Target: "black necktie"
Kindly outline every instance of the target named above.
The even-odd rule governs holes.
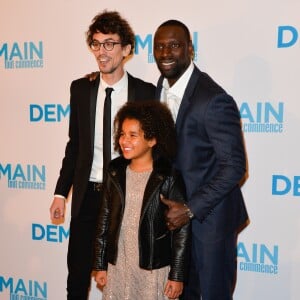
[[[111,94],[113,90],[113,88],[106,87],[105,92],[106,90],[106,95],[104,103],[103,124],[103,180],[104,180],[108,165],[111,159]]]

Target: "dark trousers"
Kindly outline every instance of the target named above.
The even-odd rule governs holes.
[[[199,240],[196,236],[192,236],[191,260],[188,277],[188,282],[185,288],[183,299],[188,300],[233,300],[232,296],[234,289],[236,280],[237,258],[237,234],[234,233],[221,240],[214,242],[204,242]]]
[[[67,291],[67,300],[87,300],[91,281],[91,277],[94,255],[94,244],[97,220],[102,193],[102,191],[94,189],[93,183],[89,183],[80,211],[79,216],[71,218],[69,239],[67,260],[68,268]]]

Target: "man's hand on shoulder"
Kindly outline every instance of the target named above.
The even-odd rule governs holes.
[[[99,71],[96,71],[85,75],[84,77],[88,79],[90,80],[88,81],[93,81],[98,77],[100,73]]]

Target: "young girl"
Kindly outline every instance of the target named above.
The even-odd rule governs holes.
[[[165,221],[164,212],[167,207],[160,200],[160,196],[182,202],[185,202],[185,191],[182,179],[178,173],[172,168],[171,162],[175,155],[176,143],[174,123],[170,112],[165,105],[155,101],[147,103],[129,102],[119,110],[115,120],[115,149],[123,155],[111,161],[104,187],[104,194],[98,222],[96,238],[96,255],[94,268],[97,272],[95,279],[100,287],[104,287],[102,298],[119,300],[124,299],[141,299],[145,300],[176,299],[182,293],[185,269],[187,262],[187,249],[189,230],[189,224],[175,231],[168,231]]]

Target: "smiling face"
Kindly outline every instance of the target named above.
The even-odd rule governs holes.
[[[121,44],[115,44],[113,49],[110,51],[106,50],[102,44],[99,50],[93,52],[99,67],[101,73],[104,80],[108,83],[114,83],[118,81],[122,77],[124,73],[123,64],[123,59],[129,55],[131,49],[131,45],[122,46]],[[107,42],[107,41],[112,42],[120,42],[120,38],[118,34],[105,34],[98,32],[93,35],[93,39],[100,43]]]
[[[119,140],[119,144],[122,151],[124,157],[131,160],[135,163],[142,163],[152,161],[152,148],[156,143],[155,139],[146,140],[144,136],[144,132],[142,129],[139,121],[135,119],[130,119],[126,118],[122,124],[122,130],[120,134]]]
[[[168,81],[171,87],[180,77],[190,65],[193,53],[193,47],[190,38],[180,26],[172,25],[167,25],[165,26],[159,27],[155,34],[154,39],[154,55],[156,62],[157,66],[161,73]]]

